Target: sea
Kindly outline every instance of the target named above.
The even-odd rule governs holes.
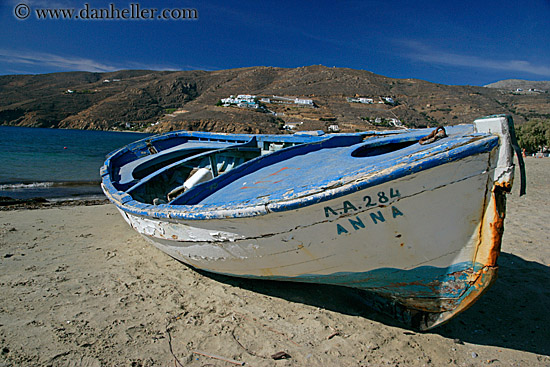
[[[151,135],[140,133],[34,128],[0,126],[0,197],[8,197],[16,199],[44,198],[51,201],[78,199],[95,199],[104,198],[100,186],[100,177],[99,170],[109,153],[131,142],[142,139]]]

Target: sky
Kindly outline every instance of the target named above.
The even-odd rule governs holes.
[[[348,1],[248,1],[181,0],[175,1],[133,0],[0,0],[0,74],[34,74],[73,71],[105,72],[124,69],[176,70],[216,70],[255,66],[267,66],[291,68],[318,64],[364,70],[395,78],[413,78],[451,85],[483,85],[505,79],[550,80],[550,0],[482,0],[444,1],[440,0]],[[67,10],[65,19],[59,11],[59,19],[52,19],[48,10]],[[138,8],[141,19],[131,19]],[[99,19],[117,16],[124,19]]]

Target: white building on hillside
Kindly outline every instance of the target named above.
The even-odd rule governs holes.
[[[294,101],[295,104],[305,105],[309,106],[313,106],[314,105],[313,100],[309,99],[307,99],[295,98]]]
[[[294,130],[299,126],[303,124],[303,122],[288,122],[284,125],[284,129],[289,130]]]

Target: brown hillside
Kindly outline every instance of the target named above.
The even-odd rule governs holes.
[[[392,79],[365,71],[316,65],[291,69],[267,67],[256,67],[215,71],[162,71],[132,70],[103,73],[78,72],[37,75],[16,75],[0,76],[0,124],[8,125],[91,129],[164,131],[178,129],[231,132],[278,133],[285,122],[303,121],[302,129],[327,129],[329,125],[338,125],[343,132],[386,127],[389,119],[396,118],[409,128],[429,125],[467,123],[480,116],[497,113],[512,114],[518,123],[534,118],[550,118],[550,97],[548,93],[519,94],[493,88],[465,86],[449,86],[413,79]],[[222,98],[238,94],[250,94],[269,97],[275,96],[308,98],[314,101],[317,108],[270,104],[265,106],[278,115],[234,107],[220,107],[215,104]],[[373,97],[374,104],[349,103],[347,97]],[[397,102],[395,106],[377,103],[384,96],[391,97]]]

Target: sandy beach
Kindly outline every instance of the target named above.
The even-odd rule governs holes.
[[[0,367],[11,366],[231,366],[240,363],[253,366],[550,366],[550,230],[549,217],[550,197],[550,158],[538,159],[528,157],[526,161],[528,183],[526,196],[519,198],[517,183],[509,197],[498,281],[474,306],[445,325],[425,333],[412,331],[363,306],[353,291],[335,287],[237,279],[198,272],[171,258],[150,245],[126,224],[112,204],[0,211]],[[279,351],[285,358],[276,360],[271,357]]]

